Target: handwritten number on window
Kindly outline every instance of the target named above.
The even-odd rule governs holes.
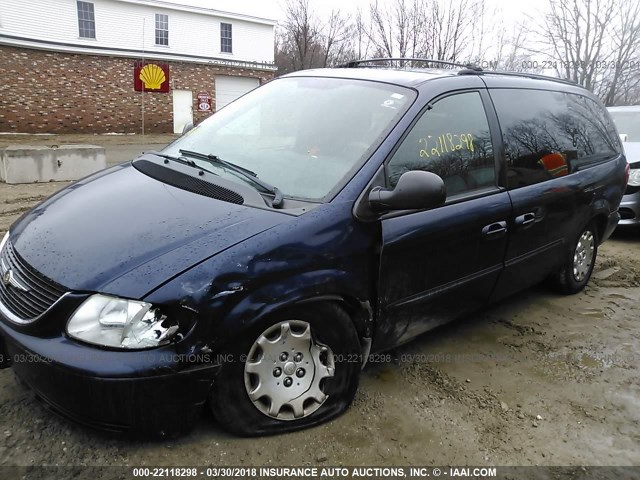
[[[438,157],[450,152],[464,150],[474,152],[474,140],[472,134],[468,133],[453,134],[451,133],[444,133],[434,139],[432,135],[418,139],[419,149],[419,155],[421,158],[425,157],[429,158],[433,156]]]

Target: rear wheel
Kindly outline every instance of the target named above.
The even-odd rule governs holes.
[[[552,278],[556,290],[565,294],[573,294],[579,292],[585,287],[589,280],[593,271],[597,255],[598,245],[598,232],[593,221],[583,228],[565,255],[563,266]]]
[[[240,338],[229,350],[234,360],[223,365],[211,391],[210,402],[214,416],[225,429],[241,435],[268,434],[295,430],[323,422],[343,412],[350,404],[357,388],[361,364],[359,339],[349,316],[335,304],[316,303],[307,307],[288,310],[261,322]]]

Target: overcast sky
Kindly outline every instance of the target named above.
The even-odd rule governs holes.
[[[284,19],[284,0],[166,0],[174,3],[192,5],[214,9],[257,16],[274,19],[280,21]],[[502,11],[503,18],[509,23],[518,21],[526,13],[535,16],[536,9],[534,1],[524,2],[509,0],[486,0],[488,8],[497,7]],[[332,9],[355,12],[358,7],[366,9],[372,0],[310,0],[310,6],[320,15],[327,15]],[[393,0],[378,0],[381,5]]]
[[[279,0],[165,0],[171,3],[191,5],[230,12],[239,13],[278,20],[282,20],[284,17],[282,13],[283,9]],[[322,4],[323,0],[311,0],[313,3]]]

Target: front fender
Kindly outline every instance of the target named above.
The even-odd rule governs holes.
[[[366,326],[369,319],[368,313],[364,311],[369,303],[369,294],[353,281],[353,276],[349,271],[335,270],[319,270],[299,273],[276,283],[267,284],[242,296],[238,296],[240,300],[232,304],[224,317],[212,332],[218,343],[223,344],[233,340],[245,330],[265,317],[285,308],[297,304],[320,300],[341,302],[349,312],[357,315],[354,319],[362,332],[366,331]],[[366,319],[361,316],[366,315]]]
[[[354,223],[349,204],[341,208],[318,209],[299,218],[293,230],[290,225],[274,227],[211,258],[175,278],[147,296],[144,300],[156,304],[179,304],[196,312],[198,318],[195,329],[185,340],[193,352],[203,349],[216,350],[235,338],[256,322],[278,310],[309,299],[330,299],[343,302],[363,337],[370,331],[369,305],[375,302],[375,279],[377,268],[375,249],[377,234],[375,225]]]

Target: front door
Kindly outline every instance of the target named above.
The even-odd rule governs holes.
[[[173,90],[173,123],[174,133],[179,134],[181,133],[186,125],[193,122],[193,98],[192,91],[188,90]]]
[[[447,189],[447,203],[442,207],[427,211],[394,213],[382,219],[382,243],[379,280],[378,327],[374,348],[381,349],[404,341],[480,306],[487,301],[502,270],[508,237],[507,222],[511,215],[511,201],[505,189],[498,186],[496,155],[485,109],[488,99],[486,91],[479,89],[443,96],[430,103],[386,165],[387,187],[393,187],[402,173],[411,170],[427,170],[442,176]]]

